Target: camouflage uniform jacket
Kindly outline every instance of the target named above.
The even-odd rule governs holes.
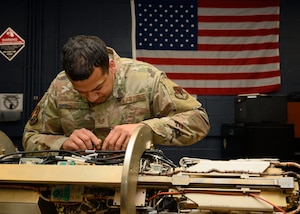
[[[43,150],[55,150],[60,149],[65,140],[70,136],[75,129],[86,128],[93,131],[98,137],[103,140],[114,126],[122,124],[139,123],[143,123],[151,127],[153,131],[153,143],[156,144],[178,146],[190,145],[199,141],[207,135],[210,127],[207,113],[198,101],[179,86],[167,78],[166,74],[149,64],[135,60],[126,58],[120,58],[113,50],[113,56],[117,68],[116,77],[112,94],[106,102],[99,104],[93,106],[74,89],[71,83],[68,79],[64,71],[60,72],[52,82],[49,88],[37,105],[25,127],[23,137],[23,146],[26,151]]]

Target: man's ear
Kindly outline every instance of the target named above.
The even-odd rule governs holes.
[[[113,72],[115,75],[116,71],[116,65],[114,60],[113,59],[109,59],[109,70]]]

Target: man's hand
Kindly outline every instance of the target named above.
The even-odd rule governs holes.
[[[101,140],[96,137],[93,133],[93,132],[87,129],[83,128],[76,130],[69,136],[68,140],[66,140],[62,146],[62,149],[65,150],[86,150],[93,149],[94,145],[96,149],[100,149],[101,147]]]
[[[135,129],[139,126],[144,125],[145,124],[122,124],[124,125],[119,125],[114,127],[108,135],[104,141],[102,146],[102,150],[126,150],[127,146],[128,146],[129,140],[133,133]]]

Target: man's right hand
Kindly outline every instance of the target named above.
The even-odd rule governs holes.
[[[88,129],[82,128],[81,129],[75,130],[64,143],[62,146],[62,149],[65,150],[86,150],[95,149],[100,149],[102,141],[96,137],[94,133]]]

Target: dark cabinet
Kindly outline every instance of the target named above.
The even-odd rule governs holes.
[[[281,160],[295,160],[295,153],[294,128],[294,124],[284,124],[268,123],[266,124],[260,123],[256,124],[222,124],[222,136],[223,140],[222,149],[222,159],[250,158],[277,158]]]

